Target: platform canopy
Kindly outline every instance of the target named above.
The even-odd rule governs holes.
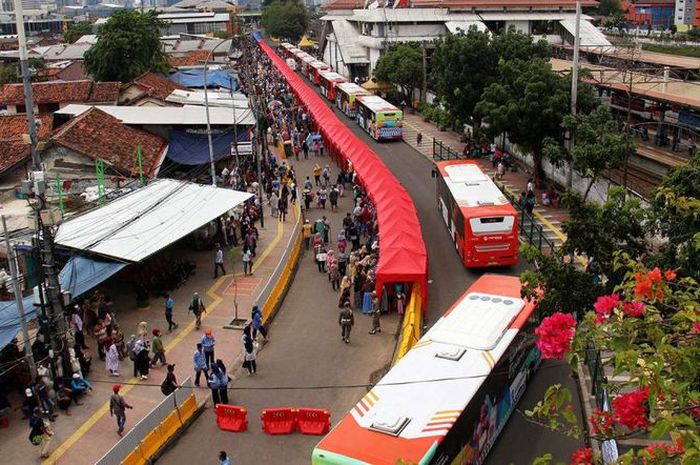
[[[249,199],[253,194],[177,180],[159,179],[146,186],[108,203],[62,223],[56,235],[55,243],[60,246],[125,262],[140,262]]]

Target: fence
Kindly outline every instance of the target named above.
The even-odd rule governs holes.
[[[176,389],[173,393],[167,396],[144,417],[101,458],[95,465],[138,464],[144,464],[153,459],[166,442],[183,427],[190,420],[197,410],[197,405],[191,378],[187,378],[180,388]]]
[[[261,307],[264,322],[269,321],[274,315],[279,308],[283,297],[290,284],[300,256],[302,245],[302,237],[301,230],[303,219],[300,206],[301,200],[297,200],[294,207],[295,224],[291,235],[287,243],[282,257],[275,269],[258,296],[256,300]],[[301,199],[298,195],[296,199]]]
[[[450,160],[464,159],[465,157],[440,141],[434,138],[433,139],[433,159],[441,161]]]
[[[408,304],[405,309],[402,325],[393,360],[392,365],[397,363],[419,340],[421,336],[422,300],[421,286],[417,283],[413,288]]]

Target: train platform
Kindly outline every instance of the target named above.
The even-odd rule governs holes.
[[[241,350],[240,330],[224,329],[234,317],[234,302],[239,306],[239,317],[249,319],[252,305],[282,257],[293,230],[293,221],[279,222],[266,218],[264,229],[257,224],[260,237],[252,275],[243,277],[240,247],[225,250],[226,275],[213,279],[214,251],[175,251],[197,265],[196,274],[188,279],[185,284],[172,293],[176,303],[173,320],[180,325],[168,334],[164,313],[164,298],[152,299],[148,308],[139,309],[134,305],[133,293],[124,288],[124,283],[107,281],[100,289],[114,299],[117,320],[127,339],[136,329],[139,322],[148,321],[148,332],[157,327],[162,330],[167,362],[176,364],[175,373],[179,383],[193,375],[192,355],[205,327],[211,327],[216,341],[216,357],[221,358],[228,367],[237,359]],[[134,408],[127,411],[126,433],[163,398],[160,388],[166,373],[165,367],[159,366],[151,369],[148,380],[140,380],[132,376],[132,362],[127,358],[119,363],[119,376],[110,376],[97,354],[95,339],[88,336],[85,341],[90,348],[87,352],[93,357],[92,369],[87,378],[94,386],[94,391],[83,397],[81,406],[70,406],[70,417],[59,411],[57,420],[51,425],[54,432],[50,455],[43,464],[91,464],[96,462],[119,440],[115,419],[109,415],[108,404],[113,384],[120,383],[123,387],[121,392]],[[21,464],[41,463],[38,449],[27,440],[29,429],[27,420],[21,419],[21,410],[13,408],[9,428],[2,430],[3,457],[8,463]],[[193,314],[188,313],[188,305],[195,290],[203,296],[206,309],[201,330],[195,330]],[[209,388],[196,389],[198,401],[209,398]]]

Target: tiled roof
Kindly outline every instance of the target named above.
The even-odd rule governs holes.
[[[199,65],[203,61],[207,59],[209,52],[205,50],[195,50],[187,53],[181,56],[168,56],[168,60],[171,66],[175,68],[179,67],[188,66],[192,66]]]
[[[358,9],[363,8],[365,4],[365,0],[334,0],[329,2],[322,5],[321,8],[327,10],[345,10]]]
[[[152,176],[157,168],[168,143],[165,139],[141,129],[134,128],[124,124],[116,118],[96,108],[92,108],[61,127],[51,138],[52,142],[94,159],[100,159],[123,172],[136,174],[136,153],[139,146],[142,150],[142,160],[144,172],[147,176]]]
[[[176,89],[183,90],[187,90],[187,88],[168,79],[156,73],[151,72],[147,72],[134,80],[134,83],[145,90],[149,96],[155,97],[164,100]]]
[[[103,102],[116,101],[118,98],[119,83],[95,83],[89,80],[82,80],[78,81],[69,81],[63,82],[55,81],[32,83],[32,89],[33,99],[35,104],[41,104],[75,102]],[[2,103],[14,105],[24,104],[24,93],[22,84],[6,84],[3,89],[2,99]],[[93,94],[102,100],[91,100]]]
[[[10,116],[0,116],[0,141],[3,141],[11,139],[21,139],[23,134],[28,133],[26,115],[12,115]],[[48,114],[45,114],[34,117],[39,120],[37,135],[39,140],[44,140],[49,138],[51,133],[52,116]]]
[[[576,0],[444,0],[441,4],[442,7],[449,8],[453,8],[457,7],[464,8],[515,8],[519,9],[544,8],[575,8]],[[598,0],[582,0],[582,7],[594,6],[598,5]]]
[[[11,116],[0,116],[0,173],[3,173],[23,161],[29,158],[30,154],[30,146],[23,140],[22,135],[28,133],[27,123],[25,115],[13,115]],[[51,133],[52,115],[45,114],[35,116],[38,121],[37,128],[37,136],[39,140],[47,140]]]

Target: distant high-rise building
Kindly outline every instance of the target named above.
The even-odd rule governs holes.
[[[677,26],[684,25],[684,26],[693,24],[695,19],[696,13],[696,0],[676,0],[675,5],[675,14],[674,22]]]
[[[22,0],[23,10],[41,10],[41,0]],[[0,0],[0,12],[14,12],[14,0]]]

